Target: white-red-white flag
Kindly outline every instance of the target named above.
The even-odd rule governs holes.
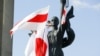
[[[10,30],[10,34],[12,35],[16,30],[22,29],[26,29],[34,31],[34,30],[37,31],[37,35],[36,33],[35,36],[30,36],[34,38],[30,38],[28,44],[28,45],[25,51],[25,56],[48,56],[48,47],[47,34],[46,36],[47,32],[46,34],[45,29],[47,21],[48,13],[49,9],[49,5],[48,7],[44,8],[41,9],[35,12],[34,12],[26,17],[21,21],[13,27],[14,28]]]
[[[35,51],[33,51],[35,47],[34,48],[35,37],[36,33],[34,32],[33,32],[27,43],[25,50],[25,56],[32,56],[33,53],[35,55],[33,56],[37,56],[35,54]]]
[[[65,22],[66,15],[67,13],[66,6],[65,6],[62,13],[62,17],[61,24],[64,24]]]
[[[45,30],[40,30],[38,31],[36,36],[34,37],[36,37],[35,42],[35,50],[36,56],[48,56],[48,48],[49,50],[48,45],[47,32],[48,32],[47,29],[43,29]]]
[[[45,8],[43,8],[34,12],[26,17],[12,28],[10,31],[11,36],[16,30],[20,29],[24,29],[33,30],[42,29],[41,25],[42,26],[44,27],[47,19],[49,8],[49,6]]]
[[[25,56],[48,56],[48,41],[47,37],[48,29],[45,27],[40,26],[45,29],[40,30],[42,29],[38,29],[37,32],[38,33],[32,34],[32,36],[30,38],[26,47],[25,54]]]

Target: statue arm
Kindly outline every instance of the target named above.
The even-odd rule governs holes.
[[[73,6],[71,6],[71,8],[68,12],[66,16],[67,16],[66,19],[66,21],[64,25],[65,27],[66,32],[68,37],[64,38],[63,37],[62,44],[62,48],[69,46],[74,40],[75,38],[75,34],[73,30],[70,26],[70,20],[69,22],[70,18],[73,18],[74,17],[73,12]]]
[[[61,24],[59,28],[59,30],[57,36],[59,38],[58,41],[61,42],[62,46],[62,48],[69,46],[71,43],[72,45],[72,41],[73,42],[75,38],[75,34],[73,30],[70,26],[70,20],[69,22],[70,18],[73,18],[74,17],[73,12],[73,5],[69,11],[66,16],[66,20],[65,24]],[[66,30],[67,34],[68,37],[64,38],[63,39],[64,33]],[[61,41],[61,39],[62,39],[62,40]]]
[[[72,45],[72,41],[73,42],[75,38],[75,34],[73,30],[71,28],[67,30],[67,35],[68,37],[63,38],[62,47],[63,48],[69,46],[71,43]]]

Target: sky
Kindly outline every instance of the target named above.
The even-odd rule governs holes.
[[[74,8],[74,13],[75,17],[70,20],[71,24],[71,26],[75,32],[75,39],[73,43],[69,46],[65,48],[63,48],[64,56],[100,56],[100,29],[100,0],[70,0],[69,3],[69,7],[67,8],[67,12],[73,4]],[[48,19],[51,19],[51,17],[56,16],[59,18],[60,18],[60,11],[61,7],[60,0],[15,0],[14,3],[14,24],[15,24],[31,13],[37,10],[45,7],[49,5],[50,5],[50,7]],[[25,48],[27,44],[28,38],[29,40],[29,35],[27,34],[31,31],[27,30],[19,30],[15,32],[13,36],[13,56],[25,56],[24,54]],[[66,37],[66,34],[65,35]]]

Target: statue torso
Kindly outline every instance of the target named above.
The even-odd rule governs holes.
[[[56,47],[57,43],[57,38],[56,34],[57,36],[57,31],[50,31],[48,34],[48,39],[49,43],[52,47]]]

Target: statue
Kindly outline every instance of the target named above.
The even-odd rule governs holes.
[[[66,47],[72,43],[75,37],[74,31],[73,30],[70,26],[70,22],[69,19],[73,17],[74,17],[73,12],[73,5],[66,16],[66,20],[65,24],[61,24],[59,28],[58,27],[59,21],[57,17],[55,16],[53,17],[51,21],[49,21],[50,27],[51,25],[52,29],[51,32],[50,30],[47,36],[48,37],[49,47],[49,56],[64,56],[62,49],[62,48]],[[67,34],[68,37],[64,38],[63,39],[64,33],[66,30]],[[52,24],[50,24],[50,23],[51,23]]]
[[[58,28],[59,21],[58,17],[54,16],[51,21],[48,21],[48,26],[52,27],[52,30],[48,32],[47,39],[48,37],[49,49],[49,56],[64,56],[64,54],[62,50],[62,48],[64,48],[68,46],[73,42],[75,38],[75,34],[73,30],[70,25],[70,19],[74,17],[73,12],[73,6],[71,6],[71,8],[68,12],[66,16],[65,23],[64,24],[60,24],[60,25]],[[61,0],[62,5],[61,14],[62,15],[63,10],[66,3],[66,0]],[[68,37],[64,37],[64,32],[66,31]],[[29,33],[29,35],[30,37],[32,33]],[[62,19],[62,16],[61,17]],[[60,19],[60,21],[61,21],[61,20]],[[32,32],[33,32],[33,31],[32,30]]]

